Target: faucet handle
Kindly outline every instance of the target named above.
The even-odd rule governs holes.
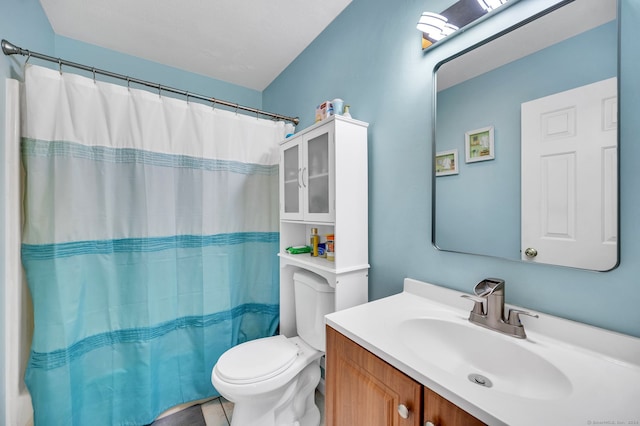
[[[465,298],[474,301],[474,306],[471,312],[480,315],[485,315],[484,308],[484,303],[485,299],[481,297],[471,295],[467,294],[464,294],[460,297]]]
[[[526,311],[517,309],[510,309],[508,316],[508,324],[516,326],[521,326],[520,315],[527,315],[535,318],[539,318],[539,315]]]
[[[486,278],[477,284],[474,288],[474,292],[477,296],[484,297],[488,296],[495,293],[498,294],[498,293],[502,294],[504,293],[505,281],[501,279],[497,278]]]

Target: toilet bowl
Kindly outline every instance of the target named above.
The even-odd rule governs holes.
[[[295,307],[298,336],[288,338],[282,335],[258,339],[243,343],[228,350],[219,359],[213,369],[211,377],[212,384],[221,395],[235,404],[231,426],[319,426],[320,412],[315,403],[315,389],[320,380],[320,359],[325,352],[324,315],[334,311],[334,291],[322,277],[307,271],[294,272]]]

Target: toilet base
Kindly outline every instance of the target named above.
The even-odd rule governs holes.
[[[241,401],[235,402],[231,426],[318,426],[321,418],[320,412],[315,403],[315,390],[320,380],[320,371],[319,360],[315,360],[301,371],[293,380],[285,385],[285,389],[279,389],[267,395],[261,395],[251,400],[245,402]]]

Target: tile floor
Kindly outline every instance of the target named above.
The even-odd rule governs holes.
[[[200,405],[194,406],[171,415],[155,421],[151,426],[229,426],[233,415],[233,404],[223,398],[217,398]],[[324,426],[324,396],[316,390],[315,399],[321,413],[321,421],[320,426]]]
[[[221,397],[222,398],[217,398],[202,405],[202,410],[206,426],[229,426],[232,418],[233,410],[233,403],[230,402]]]

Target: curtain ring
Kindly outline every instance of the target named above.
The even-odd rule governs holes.
[[[130,78],[128,75],[126,79],[127,83],[127,87],[130,92]]]
[[[259,120],[259,110],[256,110],[256,119]]]
[[[235,111],[236,117],[238,113],[239,104],[236,103]]]
[[[27,51],[27,58],[24,65],[28,65],[27,64],[29,61],[31,57],[31,52],[29,51]]]
[[[211,98],[212,100],[212,111],[215,111],[216,100],[215,98]]]
[[[96,72],[95,68],[92,68],[93,79],[94,85],[96,82]]]
[[[160,99],[161,97],[161,93],[162,87],[159,83],[158,86],[158,92]]]
[[[186,103],[189,104],[189,92],[187,92],[189,91],[185,92],[186,96]]]
[[[62,60],[59,58],[58,57],[59,71],[60,75],[62,75]]]

